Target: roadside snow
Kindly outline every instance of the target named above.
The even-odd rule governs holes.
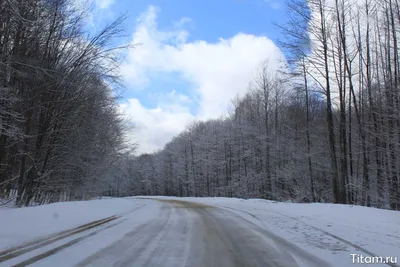
[[[119,199],[106,199],[104,200],[84,202],[73,202],[72,205],[76,209],[91,212],[85,208],[92,208],[97,211],[101,218],[103,218],[120,212],[126,215],[109,223],[74,235],[22,255],[22,256],[0,263],[0,267],[7,267],[16,265],[37,255],[48,251],[78,238],[82,238],[82,241],[72,246],[68,247],[53,255],[31,265],[33,266],[58,267],[66,267],[75,266],[89,256],[111,245],[115,242],[124,238],[127,234],[135,232],[140,227],[148,223],[157,219],[160,214],[161,208],[161,204],[156,201]],[[99,219],[89,216],[83,217],[87,219],[84,223]],[[81,218],[80,221],[79,225],[83,224]],[[70,228],[69,226],[62,229],[63,230]],[[104,208],[104,212],[98,211]],[[0,244],[4,241],[0,238]],[[78,221],[76,215],[74,220]],[[78,207],[82,205],[87,207]],[[64,216],[62,220],[67,219]],[[2,224],[0,219],[0,228]]]
[[[305,250],[336,267],[347,267],[354,266],[351,254],[357,254],[367,256],[397,257],[397,264],[391,266],[400,266],[400,212],[348,205],[283,203],[258,199],[214,198],[190,198],[150,197],[151,198],[176,199],[217,206],[230,211]],[[51,265],[67,254],[77,259],[83,259],[87,256],[110,244],[128,232],[157,218],[162,210],[160,205],[155,201],[142,200],[137,197],[129,198],[115,198],[99,200],[58,203],[36,207],[0,210],[0,251],[10,247],[93,221],[114,215],[127,214],[117,226],[90,238],[78,246],[69,248],[59,255],[45,259]],[[389,266],[381,264],[358,264],[358,266]],[[138,212],[129,213],[138,208]],[[89,241],[95,241],[95,246]]]
[[[114,215],[128,212],[136,207],[139,204],[127,199],[108,199],[85,201],[68,202],[56,203],[47,205],[23,208],[5,209],[0,210],[0,250],[2,250],[41,237],[79,226],[86,223]]]
[[[338,267],[354,266],[352,254],[367,256],[390,257],[397,257],[397,265],[392,266],[400,266],[400,212],[359,206],[315,203],[311,204],[287,203],[258,199],[216,198],[181,198],[183,200],[217,206],[231,211],[241,216],[263,228],[275,234],[306,250],[322,259],[327,261]],[[371,266],[371,264],[362,264],[358,262],[357,266]],[[374,266],[389,266],[379,264]],[[156,197],[160,198],[170,198],[168,197]],[[358,256],[354,256],[356,261]]]

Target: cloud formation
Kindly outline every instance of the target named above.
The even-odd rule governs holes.
[[[100,8],[101,9],[106,9],[110,7],[114,2],[114,0],[96,0],[96,7]]]
[[[239,33],[227,39],[221,38],[214,42],[209,42],[202,40],[188,42],[189,32],[184,27],[186,23],[190,23],[190,19],[184,18],[173,24],[173,30],[164,31],[157,26],[157,15],[160,10],[156,7],[152,6],[138,18],[136,28],[133,34],[132,44],[137,45],[135,49],[130,50],[125,64],[121,66],[121,71],[130,87],[143,90],[155,89],[151,86],[152,78],[166,74],[174,75],[178,74],[185,83],[190,84],[190,91],[185,96],[174,93],[172,102],[170,94],[157,97],[158,109],[147,109],[136,99],[130,99],[125,105],[126,112],[128,112],[137,127],[135,137],[140,147],[139,152],[151,152],[164,146],[175,135],[182,131],[187,124],[196,119],[206,119],[219,117],[227,112],[233,98],[238,95],[243,95],[247,90],[249,82],[251,81],[258,66],[266,59],[273,64],[283,59],[282,53],[271,40],[264,36],[256,36],[243,33]],[[189,107],[195,102],[197,104],[195,113],[191,114]],[[187,101],[176,101],[183,97]],[[153,91],[148,94],[157,94]],[[165,105],[166,101],[170,105]]]
[[[128,138],[139,144],[138,151],[140,153],[150,153],[160,149],[178,133],[184,130],[185,126],[194,120],[195,118],[189,111],[177,104],[170,107],[144,108],[138,99],[128,99],[128,102],[120,105],[122,113],[127,115],[128,119],[134,123],[135,127],[135,131],[129,134]]]

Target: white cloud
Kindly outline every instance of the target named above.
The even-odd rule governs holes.
[[[151,101],[157,103],[157,107],[161,108],[161,109],[170,111],[172,112],[181,111],[185,112],[190,113],[189,108],[188,106],[193,103],[192,99],[186,95],[177,93],[175,92],[177,91],[173,90],[172,91],[166,94],[160,93],[150,93],[149,96]]]
[[[144,153],[153,152],[160,149],[178,133],[184,130],[185,126],[195,119],[193,115],[188,110],[182,109],[178,104],[177,106],[161,107],[150,109],[143,107],[139,100],[134,98],[129,100],[128,103],[121,104],[121,109],[123,113],[128,115],[129,119],[133,121],[135,129],[131,137],[134,140],[139,143],[138,153]]]
[[[173,30],[165,31],[159,29],[157,23],[157,16],[158,8],[152,6],[138,18],[132,44],[141,44],[130,51],[126,63],[122,66],[121,71],[127,82],[131,84],[133,88],[145,89],[150,80],[149,75],[153,76],[158,73],[178,73],[194,89],[188,95],[198,99],[198,111],[192,116],[187,108],[187,103],[177,102],[173,104],[175,110],[167,109],[147,110],[136,100],[130,100],[128,109],[132,114],[134,123],[140,120],[138,127],[138,133],[135,137],[141,146],[145,146],[151,150],[160,147],[147,138],[143,141],[140,132],[147,128],[145,136],[154,136],[153,125],[157,128],[157,132],[165,132],[163,144],[170,140],[172,136],[179,133],[189,121],[195,118],[205,119],[218,117],[226,113],[230,105],[232,98],[247,91],[248,85],[261,62],[267,59],[272,63],[282,60],[283,56],[281,52],[269,38],[261,36],[257,36],[241,33],[227,39],[222,38],[212,43],[200,40],[191,42],[188,41],[189,32],[182,28],[185,23],[190,22],[187,18],[182,19]],[[143,120],[139,118],[140,113],[151,112],[152,120]],[[167,118],[168,124],[163,120]]]
[[[79,12],[83,12],[85,19],[86,24],[90,26],[90,28],[96,27],[95,20],[101,19],[104,20],[104,16],[109,16],[113,14],[108,10],[111,5],[116,1],[114,0],[72,0],[73,8],[77,9]],[[106,18],[109,19],[109,17]]]
[[[101,9],[106,9],[110,7],[114,2],[114,0],[96,0],[96,7],[100,8]]]

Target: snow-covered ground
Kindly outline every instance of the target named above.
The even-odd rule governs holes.
[[[362,256],[397,257],[397,263],[400,267],[400,212],[359,206],[315,203],[311,204],[286,203],[256,199],[250,199],[246,200],[233,198],[185,198],[185,200],[209,204],[228,209],[278,235],[329,262],[334,266],[354,266],[351,254],[358,254]],[[354,257],[357,262],[357,256]]]
[[[13,246],[58,232],[76,227],[80,225],[114,215],[123,214],[142,206],[139,204],[135,204],[131,200],[119,198],[107,199],[87,201],[65,202],[39,206],[23,208],[3,209],[0,210],[0,251]]]
[[[184,198],[156,197],[160,199],[176,199],[215,206],[235,214],[253,223],[269,232],[286,240],[336,267],[357,266],[400,266],[400,212],[347,205],[321,204],[304,204],[284,203],[255,199],[248,200],[227,198]],[[73,228],[86,223],[114,215],[125,215],[108,225],[99,226],[105,228],[98,233],[93,230],[70,237],[68,240],[88,235],[86,241],[70,247],[61,253],[57,253],[47,259],[42,260],[40,266],[72,266],[113,243],[132,231],[155,221],[163,211],[163,207],[156,201],[133,197],[76,202],[67,202],[28,208],[0,210],[0,252],[7,248],[64,230]],[[360,264],[360,258],[352,255],[392,257],[397,257],[397,265],[372,264]],[[62,240],[42,248],[39,254],[66,241]],[[32,258],[37,252],[29,252],[21,260]],[[12,262],[7,261],[0,266],[10,266],[21,261]],[[63,265],[65,258],[69,260],[67,264]],[[168,219],[168,223],[172,223],[175,219]]]

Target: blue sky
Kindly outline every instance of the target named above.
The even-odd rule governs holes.
[[[161,28],[170,28],[174,22],[186,17],[192,20],[189,27],[192,35],[188,40],[205,40],[211,42],[215,41],[222,37],[228,38],[240,32],[258,35],[266,35],[270,38],[275,41],[279,34],[271,22],[284,22],[284,15],[283,0],[177,0],[156,0],[152,1],[142,0],[99,0],[99,2],[110,2],[107,7],[96,20],[96,24],[106,22],[104,15],[110,19],[122,13],[126,13],[128,17],[125,24],[128,33],[133,30],[138,16],[147,9],[150,5],[159,7],[161,11],[158,17],[158,22]]]
[[[226,114],[229,108],[232,98],[245,93],[260,64],[266,60],[273,66],[282,57],[282,53],[276,46],[277,40],[281,37],[279,31],[272,23],[284,23],[285,14],[283,0],[159,0],[152,1],[137,0],[93,0],[97,5],[93,13],[93,29],[98,29],[124,12],[128,17],[124,24],[126,36],[118,41],[122,43],[130,43],[136,47],[127,51],[126,59],[119,72],[124,78],[126,87],[123,93],[121,109],[136,126],[135,131],[131,133],[129,138],[139,143],[139,153],[149,153],[160,149],[170,140],[194,120],[214,118]]]

